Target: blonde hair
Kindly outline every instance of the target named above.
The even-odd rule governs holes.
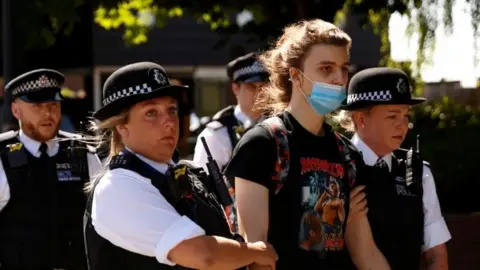
[[[344,46],[350,49],[351,43],[351,38],[343,31],[334,25],[319,19],[312,20],[303,20],[284,28],[282,35],[270,49],[258,57],[270,74],[270,80],[268,84],[262,88],[256,99],[253,110],[260,113],[274,115],[284,110],[288,105],[290,101],[292,93],[292,84],[290,80],[289,69],[293,66],[303,71],[303,61],[312,46],[318,44],[324,44],[338,46]]]
[[[358,128],[353,118],[353,113],[356,112],[361,112],[367,115],[369,115],[373,106],[372,105],[365,107],[361,108],[351,111],[342,110],[332,117],[332,120],[340,125],[345,131],[353,133],[357,131]]]
[[[332,120],[340,125],[345,131],[354,133],[355,131],[356,133],[356,126],[353,120],[352,113],[353,115],[352,111],[348,111],[342,110],[337,113],[338,114],[333,115]]]
[[[97,145],[97,149],[103,146],[108,145],[109,153],[105,161],[105,165],[107,167],[112,157],[120,153],[125,147],[117,130],[115,126],[126,123],[128,121],[129,111],[124,111],[117,115],[116,115],[97,123],[97,122],[92,121],[89,129],[95,132],[100,133],[100,135],[96,137]],[[93,179],[86,184],[85,189],[86,192],[91,192],[95,186],[101,178],[105,173],[107,169],[105,167],[103,171],[94,176]]]

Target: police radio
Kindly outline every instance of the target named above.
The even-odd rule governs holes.
[[[406,177],[405,179],[407,187],[417,190],[422,183],[423,169],[423,161],[420,155],[420,146],[419,135],[417,135],[416,144],[415,150],[412,146],[407,153],[406,160]]]
[[[204,137],[200,137],[201,141],[207,154],[207,161],[206,165],[208,170],[209,176],[213,181],[213,186],[214,192],[217,196],[219,198],[220,202],[224,207],[229,206],[234,203],[231,198],[222,173],[221,173],[217,163],[212,156],[209,148]]]

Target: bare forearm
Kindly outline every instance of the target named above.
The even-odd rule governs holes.
[[[372,247],[370,252],[365,252],[365,254],[361,254],[358,258],[358,265],[356,265],[358,270],[389,270],[390,268],[388,262],[380,251],[375,245],[374,247]]]
[[[361,217],[352,222],[348,223],[345,235],[346,245],[349,252],[356,267],[360,270],[386,270],[390,269],[388,262],[376,245],[373,239],[367,217]]]
[[[425,267],[428,270],[448,270],[448,257],[446,248],[445,244],[443,244],[432,248],[428,250],[424,253]]]
[[[214,237],[216,241],[212,240],[212,251],[213,255],[212,258],[213,263],[204,269],[209,270],[213,270],[236,269],[245,266],[249,265],[255,262],[255,257],[257,256],[257,252],[250,247],[248,243],[242,243],[234,241],[225,241],[225,238],[218,238]]]
[[[258,251],[254,249],[248,244],[221,237],[211,236],[203,236],[188,240],[178,245],[175,249],[171,251],[169,258],[178,264],[189,268],[214,270],[219,269],[236,269],[253,263],[258,253]]]
[[[364,252],[357,252],[354,257],[352,254],[352,259],[354,263],[358,270],[389,270],[390,268],[388,262],[378,248],[375,246],[373,247],[365,248]]]

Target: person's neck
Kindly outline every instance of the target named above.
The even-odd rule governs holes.
[[[362,141],[379,157],[383,157],[388,154],[392,152],[392,150],[385,147],[379,146],[381,145],[371,138],[372,137],[366,136],[361,132],[357,132],[357,134]]]
[[[144,151],[137,150],[136,149],[129,146],[126,146],[126,149],[135,154],[140,155],[147,159],[160,164],[168,164],[169,160],[166,160],[165,158],[157,156],[157,155],[149,153],[145,153]]]
[[[257,113],[251,112],[248,114],[247,115],[251,121],[256,121],[260,118],[261,114]]]
[[[303,102],[296,102],[292,99],[291,103],[289,105],[286,110],[299,122],[301,126],[311,133],[315,135],[324,136],[325,132],[323,128],[324,116],[319,115],[311,109],[310,105]]]

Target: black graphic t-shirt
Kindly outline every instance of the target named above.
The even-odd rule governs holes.
[[[316,136],[304,129],[287,111],[280,115],[289,133],[290,167],[288,176],[282,188],[278,194],[274,194],[274,182],[271,177],[275,174],[275,164],[277,157],[277,152],[275,140],[266,129],[257,125],[244,135],[234,150],[231,160],[227,166],[225,171],[228,177],[238,177],[250,180],[266,187],[270,190],[269,205],[269,228],[268,241],[273,245],[279,256],[277,269],[343,269],[348,257],[344,243],[344,231],[347,218],[349,185],[346,166],[339,151],[334,132],[329,125],[324,124],[325,136]]]

